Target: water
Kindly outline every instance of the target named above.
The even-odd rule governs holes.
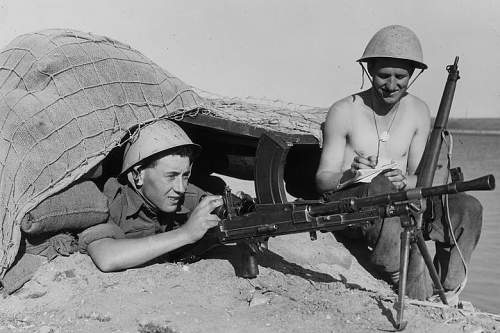
[[[469,192],[480,200],[483,206],[483,228],[480,241],[473,255],[469,270],[469,276],[467,285],[461,296],[462,299],[470,301],[481,310],[494,313],[500,313],[500,189],[486,192]],[[454,134],[453,139],[454,146],[453,153],[453,166],[461,166],[466,180],[492,173],[500,182],[500,135],[460,135]]]

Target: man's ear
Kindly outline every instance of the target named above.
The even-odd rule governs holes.
[[[135,166],[131,169],[131,173],[133,181],[136,187],[137,188],[143,187],[142,186],[144,182],[144,168],[141,166]]]

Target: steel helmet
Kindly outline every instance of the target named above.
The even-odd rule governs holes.
[[[399,25],[392,25],[380,29],[371,39],[368,43],[362,56],[357,62],[366,62],[370,59],[377,58],[394,58],[408,60],[412,61],[416,68],[427,69],[427,65],[423,61],[423,54],[421,45],[419,39],[413,31],[406,27]]]
[[[132,135],[131,140],[126,143],[124,151],[124,155],[122,167],[120,176],[124,174],[132,167],[144,160],[158,153],[174,148],[184,146],[192,146],[197,154],[201,151],[201,146],[193,143],[186,133],[175,123],[169,120],[164,119],[160,119],[141,128]]]

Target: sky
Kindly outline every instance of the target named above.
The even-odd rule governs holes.
[[[374,33],[384,26],[398,24],[407,26],[419,36],[424,52],[424,61],[430,67],[416,81],[409,91],[427,102],[432,114],[436,114],[447,77],[446,67],[458,55],[460,75],[450,116],[457,118],[500,117],[500,86],[497,81],[500,73],[500,0],[421,0],[417,1],[383,0],[378,1],[346,0],[327,1],[299,0],[187,0],[183,1],[155,0],[89,0],[81,1],[59,0],[0,0],[0,47],[2,48],[18,35],[50,28],[69,28],[111,37],[134,47],[186,83],[207,91],[227,96],[277,99],[295,103],[328,108],[336,100],[361,90],[361,69],[355,61],[360,57],[367,43]]]

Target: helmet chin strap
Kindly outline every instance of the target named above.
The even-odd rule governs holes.
[[[132,168],[127,175],[127,180],[128,178],[129,183],[137,194],[139,194],[144,201],[148,208],[149,209],[154,212],[159,213],[160,209],[155,205],[145,196],[144,195],[140,189],[141,186],[136,185],[136,178],[137,176],[133,174],[139,172],[133,168]]]
[[[368,78],[371,84],[375,94],[377,99],[380,99],[381,97],[378,92],[374,89],[373,88],[374,86],[373,79],[371,75],[368,72],[363,63],[359,62],[360,65],[362,69],[362,84],[361,89],[363,89],[364,83],[364,79],[365,73]],[[372,104],[372,109],[373,107],[373,105]],[[371,103],[373,104],[373,101]]]
[[[420,69],[419,73],[415,76],[413,80],[408,84],[407,88],[408,90],[411,86],[419,76],[423,73],[424,69]]]
[[[361,62],[358,62],[362,69],[362,84],[360,88],[361,89],[365,88],[364,87],[364,83],[365,73],[366,75],[372,84],[373,87],[373,82],[372,78],[364,66],[365,65]]]
[[[364,81],[365,73],[372,85],[373,87],[373,79],[371,75],[370,75],[362,62],[358,62],[360,65],[362,69],[362,84],[360,89],[363,89],[364,85]],[[407,86],[407,90],[411,87],[418,77],[423,73],[424,69],[420,69],[419,73],[415,76]]]

